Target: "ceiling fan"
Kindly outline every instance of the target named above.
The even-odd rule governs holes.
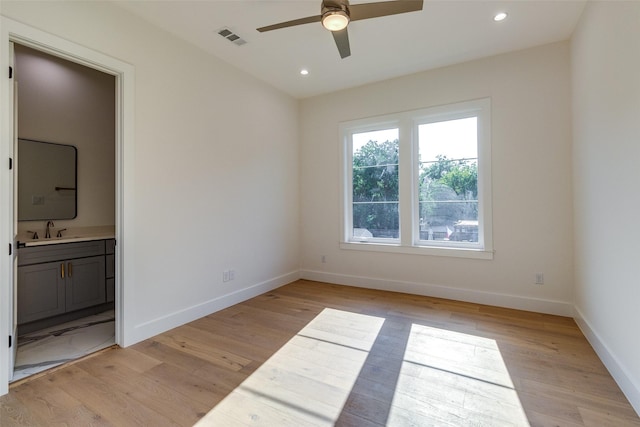
[[[348,0],[322,0],[321,7],[321,13],[322,14],[279,23],[259,28],[256,31],[264,32],[288,27],[317,22],[321,22],[324,27],[331,32],[341,57],[345,58],[351,55],[347,29],[348,22],[410,12],[422,10],[423,4],[423,0],[399,0],[349,5]]]

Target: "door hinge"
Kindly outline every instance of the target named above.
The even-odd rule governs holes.
[[[13,347],[12,346],[12,337],[13,336],[9,335],[9,348]]]
[[[9,158],[9,170],[12,170],[13,166],[13,162],[12,158]]]
[[[12,79],[13,77],[13,67],[9,66],[9,79]]]
[[[9,255],[12,255],[12,245],[13,244],[9,243]]]

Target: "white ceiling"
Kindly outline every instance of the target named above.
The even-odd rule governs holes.
[[[341,60],[330,33],[319,22],[262,33],[255,28],[285,21],[320,14],[320,0],[214,0],[182,1],[178,0],[144,1],[132,0],[117,3],[131,12],[297,98],[303,98],[475,59],[569,39],[578,21],[586,0],[526,0],[492,1],[424,0],[423,11],[352,22],[348,28],[352,56]],[[225,26],[248,42],[238,47],[216,33]],[[493,22],[493,16],[501,10],[510,14],[504,22]],[[372,2],[377,0],[352,0],[351,4]],[[301,76],[298,72],[303,68],[309,69],[309,75]]]

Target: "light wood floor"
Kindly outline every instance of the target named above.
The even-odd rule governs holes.
[[[0,425],[4,427],[63,425],[224,426],[260,425],[268,427],[317,425],[368,426],[640,426],[640,420],[572,319],[432,298],[324,284],[301,280],[124,349],[114,348],[11,387],[9,394],[0,398]]]

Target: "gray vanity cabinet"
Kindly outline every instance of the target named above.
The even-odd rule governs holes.
[[[18,255],[18,325],[104,303],[106,302],[105,274],[105,240],[58,244],[20,248]]]
[[[17,297],[18,311],[18,324],[26,323],[36,320],[65,313],[65,279],[61,277],[60,270],[60,263],[56,262],[45,263],[18,267],[18,293]]]
[[[86,258],[76,259],[67,261],[67,276],[65,286],[65,295],[66,299],[65,312],[73,311],[103,303],[106,301],[105,285],[105,260],[104,256],[97,256]]]
[[[105,240],[106,246],[106,298],[107,302],[114,302],[115,298],[115,239]]]

